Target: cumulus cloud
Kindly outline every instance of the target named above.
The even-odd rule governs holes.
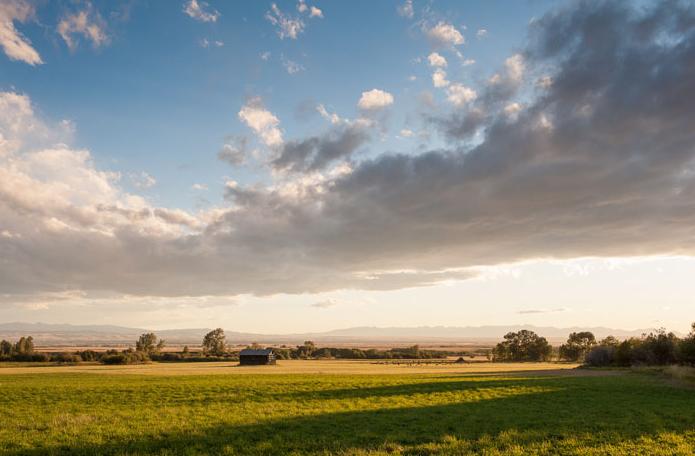
[[[434,88],[441,88],[446,87],[451,83],[447,79],[447,74],[443,69],[438,68],[432,75],[432,80]]]
[[[393,95],[385,91],[378,89],[372,89],[372,90],[363,92],[358,102],[358,107],[363,110],[370,111],[383,109],[393,104],[394,100]]]
[[[433,67],[446,67],[447,65],[447,61],[445,57],[444,57],[440,54],[436,52],[433,52],[429,54],[428,59],[429,65]]]
[[[4,53],[12,60],[21,61],[31,65],[43,64],[43,62],[39,54],[32,46],[30,40],[21,34],[15,27],[14,21],[23,23],[30,19],[34,13],[33,6],[24,0],[8,0],[0,3],[0,46],[2,46]]]
[[[0,126],[0,233],[0,277],[2,293],[18,296],[72,290],[160,296],[187,296],[321,292],[339,289],[394,289],[471,278],[483,267],[531,259],[657,255],[695,255],[692,227],[695,223],[695,111],[689,95],[695,92],[695,12],[690,4],[672,3],[645,8],[617,2],[577,3],[534,21],[523,59],[522,84],[547,74],[553,84],[529,92],[515,122],[510,122],[503,109],[513,100],[493,101],[486,84],[468,111],[480,113],[481,139],[465,147],[455,140],[433,151],[369,155],[333,173],[324,171],[251,186],[228,184],[225,190],[226,206],[198,214],[157,207],[118,188],[118,175],[95,168],[89,152],[61,146],[35,147],[33,131],[44,129],[27,99],[18,93],[0,96]],[[342,160],[346,152],[327,153],[321,136],[296,149],[287,162],[301,170]],[[252,99],[239,116],[259,136],[275,129],[279,152],[283,143],[277,118]],[[348,126],[340,124],[329,134],[336,141]],[[516,62],[499,74],[511,80]],[[450,126],[463,119],[452,116]]]
[[[315,17],[320,18],[324,18],[322,10],[314,6],[311,6],[310,9],[309,13],[310,17],[314,18]]]
[[[264,107],[262,100],[258,97],[254,97],[249,100],[241,109],[238,114],[239,119],[247,125],[259,138],[266,146],[273,147],[280,146],[283,142],[283,137],[279,119],[271,112]]]
[[[471,102],[477,98],[477,93],[473,89],[457,83],[449,85],[447,89],[447,100],[456,106],[463,106]]]
[[[79,44],[75,36],[81,36],[90,42],[95,49],[109,43],[109,38],[106,32],[106,25],[99,12],[94,9],[90,2],[85,9],[74,13],[65,15],[58,23],[57,30],[60,35],[70,50],[75,50]]]
[[[476,32],[476,37],[479,38],[484,38],[488,35],[488,31],[486,29],[482,28]]]
[[[216,22],[220,15],[218,11],[210,7],[208,3],[204,2],[199,2],[196,0],[188,0],[184,5],[183,12],[190,17],[201,22]]]
[[[464,44],[465,40],[461,32],[456,27],[449,23],[441,21],[435,25],[426,29],[425,34],[433,45],[441,47],[451,47]]]

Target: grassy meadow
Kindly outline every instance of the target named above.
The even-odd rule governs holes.
[[[0,369],[0,455],[84,454],[161,455],[186,454],[232,454],[239,455],[300,454],[414,455],[429,454],[695,454],[695,388],[650,372],[573,370],[570,365],[485,365],[402,367],[353,362],[285,361],[274,367],[238,368],[228,364],[117,366],[10,367]]]

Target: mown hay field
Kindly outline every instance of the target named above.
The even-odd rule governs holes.
[[[299,454],[413,455],[428,454],[695,454],[695,390],[687,384],[671,381],[649,372],[575,370],[569,365],[530,365],[392,366],[336,361],[295,361],[257,368],[239,368],[225,363],[181,364],[155,364],[125,368],[115,366],[11,367],[0,369],[0,455],[82,454],[159,455],[200,454],[270,455]]]

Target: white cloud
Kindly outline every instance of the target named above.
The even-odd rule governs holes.
[[[416,81],[417,80],[417,76],[413,75],[410,75],[408,78],[408,80],[412,82],[412,81]]]
[[[400,136],[406,138],[414,136],[414,132],[412,130],[408,129],[402,129],[400,132]]]
[[[428,57],[429,65],[433,67],[446,67],[447,65],[447,61],[445,57],[444,57],[440,54],[436,52],[432,52]]]
[[[203,22],[216,22],[220,15],[220,13],[213,8],[209,7],[208,3],[204,2],[199,2],[196,0],[190,0],[184,4],[184,13],[195,20]]]
[[[516,54],[505,60],[505,67],[507,71],[508,76],[510,80],[516,82],[520,82],[523,76],[525,69],[525,63],[522,55]]]
[[[473,59],[465,59],[462,63],[463,66],[467,66],[475,64],[477,62]]]
[[[193,190],[198,191],[206,191],[208,190],[208,186],[204,184],[196,183],[191,186],[192,191]]]
[[[106,27],[105,23],[98,12],[94,10],[90,3],[86,9],[73,14],[68,14],[62,18],[57,27],[58,32],[65,42],[70,50],[75,50],[78,44],[75,39],[75,35],[80,35],[92,43],[93,48],[97,48],[108,43],[109,38],[106,32]]]
[[[282,132],[279,127],[280,123],[278,118],[264,107],[262,101],[258,96],[249,100],[241,109],[238,114],[240,120],[253,130],[254,132],[266,146],[273,147],[280,146],[283,142]]]
[[[206,38],[204,38],[200,40],[200,46],[204,48],[208,48],[212,46],[217,47],[222,47],[224,44],[224,42],[217,40],[210,41]]]
[[[31,65],[43,64],[43,62],[39,54],[31,45],[29,39],[25,37],[15,28],[14,21],[25,22],[35,13],[32,5],[23,0],[6,0],[0,3],[0,46],[2,46],[4,53],[12,60],[21,61]]]
[[[472,89],[461,84],[451,84],[447,89],[447,100],[456,106],[460,107],[465,105],[476,99],[477,95],[476,91]]]
[[[293,39],[297,39],[298,35],[304,31],[305,25],[304,21],[298,17],[292,17],[283,13],[274,2],[271,6],[271,10],[266,13],[265,17],[269,22],[277,27],[277,34],[282,39],[288,38]]]
[[[322,18],[324,17],[321,9],[318,8],[314,6],[311,6],[310,9],[310,17],[315,18],[313,17]]]
[[[452,24],[441,21],[426,31],[426,34],[432,43],[438,46],[449,47],[464,44],[465,40],[463,35]]]
[[[339,304],[336,300],[332,299],[328,299],[321,301],[311,304],[311,307],[319,308],[323,309],[338,306]]]
[[[261,60],[266,61],[268,61],[271,56],[271,52],[270,51],[266,51],[260,54],[260,56]]]
[[[336,125],[341,123],[344,121],[335,113],[329,113],[323,104],[319,104],[316,108],[319,113],[324,119],[328,120],[332,123],[330,124]]]
[[[438,68],[432,75],[432,80],[434,87],[439,88],[446,87],[451,83],[446,79],[447,73],[443,70]]]
[[[482,28],[476,32],[476,37],[481,38],[483,38],[487,36],[488,35],[488,31],[486,29]]]
[[[297,62],[287,59],[283,57],[282,60],[283,67],[284,67],[288,74],[292,75],[304,70],[306,69],[303,66]]]
[[[365,110],[380,110],[394,103],[394,97],[390,93],[377,89],[373,89],[369,91],[363,92],[359,100],[358,105],[359,108]]]
[[[146,172],[143,171],[139,173],[133,173],[129,174],[130,179],[134,186],[140,189],[147,189],[153,187],[157,182],[155,178]]]
[[[504,107],[503,111],[506,115],[511,118],[515,118],[521,110],[522,108],[520,104],[515,102],[508,104]]]
[[[414,15],[413,0],[406,0],[403,4],[397,7],[397,11],[400,16],[412,19]]]
[[[301,13],[308,13],[310,18],[323,18],[322,10],[314,6],[308,6],[304,0],[300,0],[297,5],[297,10]]]

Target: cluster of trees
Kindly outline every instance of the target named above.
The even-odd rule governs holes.
[[[33,339],[32,335],[27,337],[22,337],[14,344],[6,340],[0,341],[0,360],[7,361],[43,361],[44,355],[35,352]]]
[[[621,341],[610,335],[598,342],[592,332],[572,332],[566,342],[560,346],[557,352],[557,359],[583,363],[590,366],[617,366],[682,364],[695,365],[695,323],[693,323],[692,330],[688,336],[680,338],[673,333],[662,329],[639,337],[629,338]],[[493,361],[547,361],[555,357],[553,349],[546,339],[529,330],[506,333],[503,341],[497,344],[492,351]]]
[[[509,332],[504,336],[504,340],[496,345],[492,351],[492,356],[494,361],[503,362],[548,361],[551,357],[552,353],[552,347],[545,338],[538,335],[534,332],[529,330],[522,330],[518,332]]]
[[[144,363],[152,361],[209,361],[235,359],[235,355],[229,351],[223,329],[218,328],[206,334],[202,340],[203,356],[195,355],[190,352],[186,345],[181,353],[171,352],[163,353],[166,342],[158,337],[153,333],[142,334],[136,342],[135,349],[128,349],[120,352],[113,350],[108,351],[98,360],[105,364],[131,364]]]
[[[639,338],[630,338],[620,341],[610,336],[598,342],[594,343],[586,353],[584,360],[585,364],[592,366],[621,366],[644,365],[659,365],[680,364],[695,365],[695,323],[693,323],[691,332],[685,338],[680,338],[671,332],[667,332],[663,329],[644,335]]]

